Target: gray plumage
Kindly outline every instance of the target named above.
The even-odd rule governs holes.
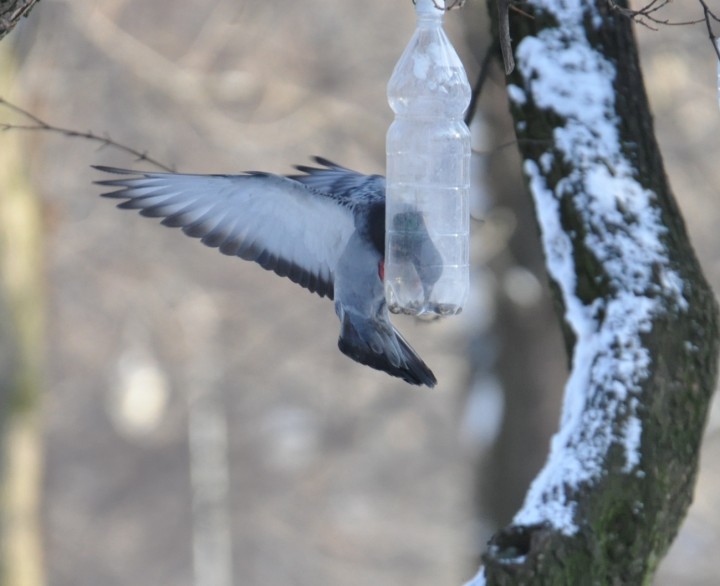
[[[433,386],[437,383],[433,373],[390,323],[381,276],[383,272],[385,220],[385,179],[378,175],[364,175],[316,157],[322,168],[297,166],[301,174],[285,176],[252,171],[241,175],[196,175],[134,171],[100,166],[94,168],[126,177],[95,182],[119,189],[102,195],[124,200],[118,208],[139,210],[140,215],[163,218],[163,225],[181,228],[183,232],[226,254],[257,262],[261,266],[291,280],[312,292],[335,301],[335,309],[341,324],[338,348],[350,358],[413,384]],[[424,246],[433,246],[428,238]]]

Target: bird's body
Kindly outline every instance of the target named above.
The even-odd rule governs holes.
[[[99,170],[133,177],[101,181],[97,183],[120,188],[104,196],[126,200],[117,207],[140,210],[141,215],[163,218],[164,225],[181,228],[185,233],[226,254],[253,261],[321,296],[333,299],[341,327],[338,345],[341,351],[358,362],[401,378],[411,384],[434,386],[437,381],[431,371],[391,324],[385,300],[383,277],[385,220],[385,179],[378,175],[363,175],[320,158],[315,158],[322,168],[299,166],[300,175],[282,176],[268,173],[252,172],[240,175],[194,175],[132,171],[98,166]]]

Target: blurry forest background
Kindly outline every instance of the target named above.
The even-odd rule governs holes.
[[[11,131],[0,133],[0,249],[4,286],[0,301],[0,355],[2,406],[12,417],[6,425],[4,515],[6,582],[12,586],[235,585],[458,585],[473,574],[486,538],[510,518],[546,453],[548,436],[555,430],[566,362],[545,281],[535,224],[520,173],[500,70],[493,67],[474,126],[475,200],[473,299],[460,317],[429,323],[396,318],[399,327],[436,373],[440,383],[434,391],[412,387],[350,361],[336,350],[338,323],[331,304],[251,264],[230,258],[99,198],[91,163],[151,169],[119,151],[49,133]],[[386,82],[415,25],[410,0],[349,2],[241,0],[44,0],[0,46],[0,94],[55,125],[111,136],[183,171],[205,173],[262,170],[284,173],[317,153],[366,173],[383,173],[385,132],[392,117],[385,98]],[[710,282],[720,291],[720,151],[715,59],[703,25],[638,29],[646,80],[671,181]],[[716,585],[720,536],[720,412],[709,423],[694,507],[655,584]],[[447,27],[474,83],[488,42],[486,8],[482,0],[469,0],[466,7],[447,16]],[[690,1],[672,3],[662,14],[675,22],[701,17],[699,6]],[[29,122],[0,106],[0,122]]]

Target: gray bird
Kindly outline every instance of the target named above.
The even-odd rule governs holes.
[[[100,171],[133,177],[99,181],[95,183],[120,189],[102,195],[125,200],[117,206],[123,209],[138,209],[143,216],[163,218],[162,225],[181,228],[184,233],[225,254],[253,261],[319,295],[334,300],[336,313],[341,323],[338,345],[340,350],[355,361],[417,385],[435,386],[437,381],[431,370],[391,324],[384,294],[385,178],[379,175],[365,175],[340,166],[317,156],[314,160],[323,168],[296,166],[301,174],[284,176],[261,172],[250,172],[240,175],[199,175],[135,171],[95,165]],[[424,246],[432,245],[429,236]]]

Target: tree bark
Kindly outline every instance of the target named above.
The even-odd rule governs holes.
[[[39,0],[0,0],[0,40],[10,32],[21,19],[29,14],[31,10]]]
[[[545,467],[535,480],[512,524],[491,538],[481,571],[470,584],[647,584],[675,536],[691,501],[704,425],[716,379],[719,338],[717,305],[692,249],[682,219],[667,182],[643,83],[630,20],[610,10],[607,0],[530,0],[510,16],[517,68],[508,83],[520,148],[540,229],[549,277],[561,316],[572,371],[566,385],[562,419]]]

